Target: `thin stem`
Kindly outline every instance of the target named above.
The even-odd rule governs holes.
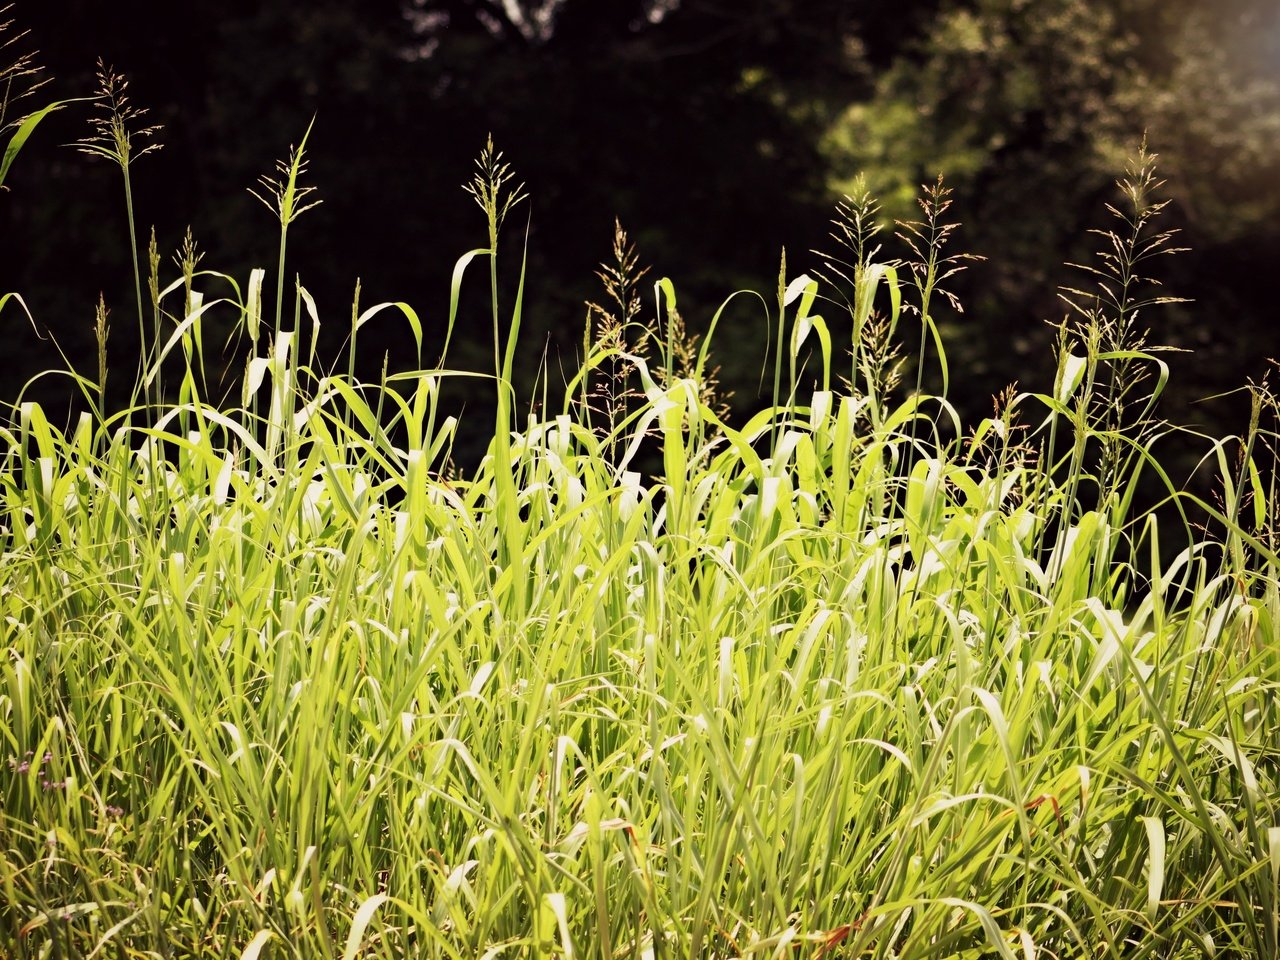
[[[277,276],[277,288],[274,329],[275,340],[278,341],[282,328],[283,290],[283,279],[285,274],[286,252],[286,241],[289,221],[282,219],[280,235]]]

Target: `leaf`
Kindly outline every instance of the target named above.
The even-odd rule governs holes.
[[[299,175],[303,172],[306,144],[313,129],[315,120],[314,115],[294,153],[288,168],[288,175],[281,202],[281,219],[286,225],[307,210],[316,205],[318,200],[301,207],[297,206],[299,200],[309,192],[309,188],[298,189],[297,182]]]
[[[1069,355],[1064,358],[1055,398],[1059,402],[1065,404],[1082,382],[1087,366],[1087,358]]]
[[[955,897],[941,897],[936,902],[956,907],[971,913],[977,918],[987,938],[988,945],[993,948],[1002,960],[1017,960],[1005,941],[1004,934],[988,909],[975,902]]]
[[[560,891],[543,895],[539,921],[539,938],[538,949],[542,949],[554,941],[558,931],[560,952],[566,960],[573,960],[575,953],[569,932],[565,896]]]
[[[16,157],[37,126],[45,117],[71,103],[97,99],[92,96],[56,101],[26,117],[20,124],[10,140],[0,161],[0,187],[2,187],[9,170]]]
[[[675,289],[672,281],[668,277],[664,277],[655,282],[655,291],[664,295],[666,300],[668,311],[674,311],[677,305]]]
[[[443,366],[449,347],[453,333],[460,300],[460,292],[462,280],[468,265],[475,257],[492,255],[493,251],[488,248],[480,248],[469,251],[456,261],[452,274],[450,288],[449,312],[444,345],[437,366]]]
[[[305,306],[308,315],[312,322],[312,335],[309,352],[309,363],[314,363],[318,338],[320,332],[321,324],[315,302],[311,294],[299,282],[296,288]]]
[[[364,933],[374,914],[379,907],[390,898],[388,894],[380,893],[370,897],[361,905],[353,919],[341,960],[354,960],[360,948]]]
[[[1142,818],[1150,847],[1147,872],[1147,898],[1145,912],[1147,919],[1154,922],[1163,891],[1165,872],[1166,838],[1163,822],[1159,818],[1150,816]]]
[[[240,960],[257,960],[263,948],[267,942],[276,935],[270,929],[263,929],[258,931],[242,953]]]
[[[16,293],[7,293],[0,296],[0,312],[10,300],[14,300],[22,309],[31,324],[34,331],[39,339],[45,339],[45,337],[41,334],[27,305],[21,296]]]
[[[803,316],[797,317],[793,331],[792,354],[796,354],[803,345],[809,334],[812,328],[812,323],[809,317]]]
[[[1267,832],[1267,841],[1271,879],[1273,887],[1280,888],[1280,827],[1268,827]]]
[[[270,366],[270,358],[256,357],[250,360],[244,384],[244,402],[247,406],[249,398],[256,394],[261,385]]]
[[[804,315],[808,310],[817,292],[817,282],[804,273],[789,282],[784,295],[783,305],[788,306],[803,294],[804,298],[798,311],[798,315]]]
[[[265,275],[265,268],[254,268],[251,272],[248,290],[248,297],[246,307],[246,322],[251,344],[256,344],[259,337],[262,314],[262,291]]]
[[[211,308],[224,302],[220,299],[206,303],[199,303],[174,330],[143,378],[143,386],[148,388],[159,374],[162,363],[175,346],[183,341],[184,336],[198,323],[203,314]]]
[[[1261,530],[1265,528],[1268,510],[1269,502],[1263,482],[1254,458],[1250,457],[1248,461],[1248,479],[1252,494],[1255,530]]]
[[[353,331],[357,331],[371,318],[385,309],[394,307],[401,311],[411,327],[419,357],[421,355],[422,341],[423,335],[421,322],[417,314],[409,304],[402,302],[385,302],[369,308],[360,315],[354,324]]]

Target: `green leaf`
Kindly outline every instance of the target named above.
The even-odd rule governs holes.
[[[1149,846],[1149,852],[1147,868],[1147,895],[1145,913],[1148,920],[1154,922],[1163,891],[1165,875],[1166,837],[1163,821],[1156,817],[1149,816],[1141,818],[1147,835]]]
[[[371,307],[361,313],[354,324],[353,331],[358,331],[362,326],[379,313],[388,308],[398,308],[409,324],[414,337],[416,347],[420,357],[423,335],[421,322],[415,310],[408,304],[404,302],[385,302]]]
[[[274,938],[275,934],[270,929],[261,929],[255,935],[243,951],[240,960],[257,960],[267,942]]]
[[[492,256],[493,250],[489,248],[480,248],[469,251],[456,261],[451,277],[448,319],[444,344],[442,348],[438,365],[442,366],[446,358],[454,330],[460,299],[461,284],[467,267],[472,260],[479,256]]]
[[[1079,386],[1083,379],[1087,368],[1087,358],[1067,354],[1063,360],[1055,398],[1060,403],[1065,404]]]
[[[390,898],[388,894],[380,893],[372,896],[364,901],[354,916],[342,956],[343,960],[355,960],[361,946],[364,933],[374,914],[380,906]]]
[[[3,157],[0,161],[0,186],[2,188],[12,163],[40,122],[51,114],[71,103],[97,99],[90,97],[85,98],[73,98],[54,102],[26,117],[18,126],[5,149]]]

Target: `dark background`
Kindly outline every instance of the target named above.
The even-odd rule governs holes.
[[[863,171],[887,218],[914,216],[917,187],[943,171],[953,191],[958,247],[987,258],[951,282],[966,311],[938,310],[950,353],[953,398],[970,418],[989,413],[991,396],[1012,379],[1042,391],[1051,384],[1053,328],[1065,313],[1056,289],[1083,279],[1062,264],[1089,258],[1125,162],[1146,132],[1172,201],[1163,219],[1192,251],[1152,265],[1170,293],[1195,302],[1147,313],[1152,341],[1196,350],[1171,357],[1174,373],[1165,414],[1214,435],[1243,429],[1242,397],[1198,402],[1263,376],[1280,348],[1273,289],[1280,255],[1280,6],[1271,0],[898,0],[892,3],[821,0],[425,0],[189,2],[176,9],[152,0],[17,2],[10,13],[51,80],[30,102],[93,94],[98,56],[128,78],[132,105],[147,108],[163,148],[132,166],[140,244],[153,223],[169,280],[178,274],[171,258],[189,224],[209,266],[246,281],[253,266],[266,267],[273,292],[279,224],[247,191],[314,123],[306,179],[323,203],[290,227],[288,276],[300,273],[324,320],[323,359],[338,361],[357,276],[364,304],[405,299],[423,316],[430,358],[442,334],[455,258],[487,241],[482,213],[461,189],[489,132],[531,194],[504,234],[512,272],[527,213],[532,214],[520,388],[530,397],[545,349],[552,390],[576,366],[587,300],[601,297],[593,268],[608,257],[616,215],[637,244],[641,261],[675,282],[686,322],[700,332],[723,297],[744,286],[771,297],[784,244],[791,276],[816,266],[836,200]],[[84,374],[94,375],[93,310],[100,291],[111,310],[112,398],[125,401],[139,351],[120,170],[64,146],[87,135],[92,106],[76,103],[46,119],[17,161],[0,196],[0,292],[20,291],[40,325]],[[713,349],[739,414],[756,406],[766,321],[744,297],[723,321]],[[0,397],[11,401],[35,372],[63,365],[52,339],[41,341],[12,306],[0,318],[7,340]],[[492,351],[483,267],[468,277],[453,364],[484,370]],[[408,327],[388,311],[360,332],[361,374],[410,357]],[[71,397],[65,381],[41,379],[24,394],[57,408]],[[901,255],[887,230],[886,255]]]

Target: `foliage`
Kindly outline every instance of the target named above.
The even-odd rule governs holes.
[[[1024,369],[1044,374],[1060,309],[1051,292],[1066,279],[1058,265],[1088,255],[1081,241],[1117,167],[1144,134],[1161,154],[1175,202],[1170,213],[1196,252],[1183,262],[1183,291],[1197,306],[1167,310],[1160,336],[1165,343],[1199,348],[1197,363],[1186,365],[1176,399],[1187,416],[1205,417],[1205,408],[1186,409],[1190,399],[1231,389],[1248,358],[1239,353],[1240,342],[1260,344],[1262,354],[1273,353],[1260,278],[1277,253],[1274,223],[1280,210],[1276,144],[1280,129],[1280,8],[1264,0],[1229,0],[1225,3],[1063,0],[951,0],[876,79],[875,95],[848,104],[824,135],[833,188],[844,191],[861,171],[893,217],[908,216],[917,184],[944,169],[962,207],[974,210],[968,243],[991,261],[958,288],[970,307],[967,317],[941,316],[955,363],[971,381],[963,406],[971,410]]]
[[[1196,400],[1228,390],[1280,349],[1266,318],[1272,300],[1264,280],[1277,256],[1276,83],[1280,30],[1271,0],[1107,0],[910,0],[893,4],[851,4],[843,0],[622,0],[422,0],[405,11],[402,0],[230,3],[192,0],[181,22],[156,0],[117,5],[66,0],[21,8],[64,97],[88,90],[98,54],[126,67],[138,96],[165,127],[166,151],[150,159],[137,203],[141,226],[154,224],[161,247],[176,247],[190,222],[236,277],[274,260],[279,239],[243,188],[300,133],[299,116],[321,118],[306,151],[325,200],[290,244],[290,259],[324,313],[345,309],[352,280],[332,264],[360,262],[365,296],[414,302],[430,338],[443,337],[454,246],[473,210],[454,186],[467,176],[473,147],[491,130],[516,155],[535,198],[524,315],[527,342],[544,344],[550,367],[570,367],[581,337],[578,308],[592,293],[591,271],[618,215],[658,274],[678,275],[684,315],[707,316],[724,290],[769,285],[783,244],[800,270],[802,251],[823,246],[827,210],[860,171],[885,203],[886,221],[913,218],[916,187],[945,170],[959,208],[971,211],[965,245],[988,260],[956,281],[967,315],[935,311],[957,375],[948,397],[973,417],[1014,377],[1051,377],[1062,261],[1088,257],[1084,238],[1121,162],[1146,129],[1177,199],[1167,216],[1188,231],[1179,292],[1196,303],[1163,312],[1161,341],[1197,350],[1195,362],[1175,359],[1171,402],[1209,433],[1229,432],[1246,412]],[[59,146],[80,134],[53,130],[29,143],[19,170],[27,187],[0,203],[0,257],[76,363],[93,363],[92,307],[101,291],[114,316],[136,295],[126,270],[133,252],[120,242],[117,171],[73,164]],[[760,330],[721,341],[716,355],[737,416],[749,416],[759,397]],[[371,381],[414,349],[402,324],[366,325],[356,373]],[[484,299],[466,299],[454,354],[468,370],[489,369]],[[18,380],[62,362],[47,341],[14,348]],[[491,392],[478,381],[453,384],[451,411],[491,405]],[[131,359],[145,349],[130,324],[117,323],[115,357]],[[341,355],[346,324],[325,324],[318,349],[323,357]],[[30,395],[51,406],[69,402],[60,382],[44,377]],[[126,407],[133,375],[113,376],[108,402]],[[538,350],[515,373],[525,395],[539,376]],[[484,447],[458,437],[458,457],[473,467]],[[730,323],[750,322],[743,300],[730,310]],[[69,251],[84,268],[69,276],[61,264]],[[48,122],[69,129],[71,110]]]
[[[9,138],[0,157],[0,191],[5,190],[5,182],[14,161],[38,125],[50,114],[64,106],[67,101],[55,101],[24,115],[13,116],[15,109],[21,102],[30,98],[48,83],[43,67],[37,62],[35,51],[21,49],[29,34],[27,30],[18,31],[10,15],[13,7],[11,3],[0,7],[0,134],[9,133]]]
[[[439,395],[461,375],[448,361],[363,383],[314,365],[318,313],[298,286],[294,325],[251,337],[242,404],[209,400],[198,365],[207,311],[261,324],[263,273],[245,287],[182,254],[182,274],[155,294],[174,332],[148,354],[179,383],[176,400],[111,414],[100,408],[60,428],[21,395],[0,435],[0,600],[6,644],[0,679],[0,931],[17,956],[372,957],[583,956],[1174,957],[1275,955],[1280,917],[1277,759],[1280,560],[1272,550],[1275,496],[1251,455],[1275,437],[1273,400],[1261,389],[1247,435],[1211,445],[1224,491],[1221,510],[1178,492],[1159,467],[1150,422],[1107,419],[1116,369],[1156,399],[1165,367],[1123,326],[1133,302],[1113,285],[1153,243],[1147,160],[1133,168],[1121,242],[1078,337],[1068,332],[1049,390],[1009,394],[997,414],[967,431],[945,397],[895,392],[869,343],[929,317],[949,260],[941,187],[908,239],[905,266],[857,244],[835,282],[778,276],[775,404],[736,427],[704,399],[707,341],[681,366],[671,315],[659,326],[664,373],[610,335],[593,340],[561,413],[519,422],[511,400],[522,291],[500,298],[496,246],[508,170],[490,148],[476,184],[491,244],[460,259],[449,299],[452,326],[469,263],[488,260],[499,417],[477,468],[445,474],[459,421],[438,415]],[[588,408],[572,404],[620,356],[644,395],[601,436]],[[1142,473],[1160,476],[1172,504],[1210,519],[1205,531],[1136,509],[1128,493]],[[620,230],[609,284],[625,326],[639,269]],[[1100,485],[1093,466],[1114,443],[1126,450]],[[656,443],[661,476],[636,470],[642,444]],[[831,342],[835,329],[853,330],[847,368]],[[352,338],[367,317],[403,304],[352,309]],[[824,388],[807,391],[797,373],[809,363]],[[654,292],[673,311],[675,286],[662,278]],[[869,194],[848,208],[852,224],[875,203]],[[68,373],[90,400],[99,383]]]

